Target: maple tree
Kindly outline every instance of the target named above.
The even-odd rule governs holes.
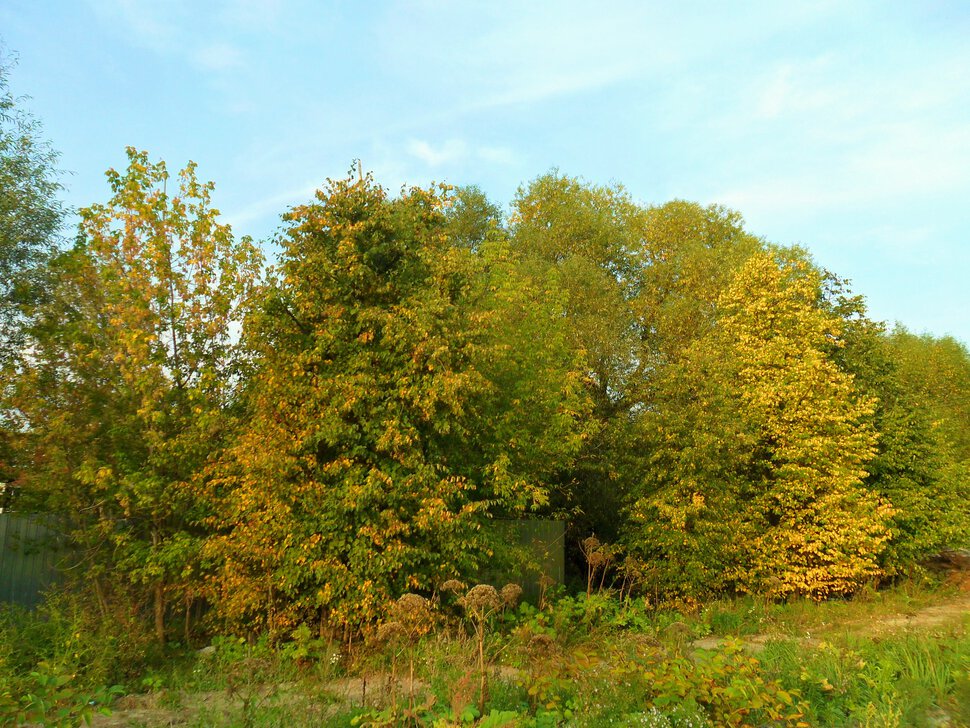
[[[169,176],[163,162],[152,163],[146,154],[129,148],[127,171],[106,173],[113,197],[106,203],[84,208],[77,244],[51,262],[51,274],[56,286],[32,313],[28,349],[22,354],[9,402],[23,432],[21,485],[26,497],[69,519],[88,579],[105,599],[101,579],[124,584],[151,600],[156,638],[164,641],[164,619],[172,599],[191,600],[201,533],[192,525],[203,511],[192,485],[223,439],[237,384],[235,369],[242,355],[234,340],[242,312],[258,278],[262,257],[249,239],[235,240],[210,203],[212,185],[198,182],[193,163],[180,173],[177,192],[167,193]]]

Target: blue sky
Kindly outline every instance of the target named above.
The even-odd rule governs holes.
[[[45,134],[62,154],[68,202],[78,207],[106,198],[103,170],[124,165],[124,147],[131,144],[166,160],[173,172],[190,159],[199,163],[201,176],[216,181],[216,202],[237,233],[268,238],[288,206],[306,201],[327,177],[343,176],[357,157],[390,189],[434,180],[479,185],[497,202],[508,203],[519,185],[553,168],[595,183],[621,182],[643,204],[678,198],[721,203],[742,211],[750,231],[776,243],[801,243],[824,266],[851,280],[876,318],[970,342],[970,6],[960,0],[896,2],[501,2],[313,2],[309,0],[5,0],[0,6],[0,39],[20,59],[9,80],[14,93],[32,96],[27,106],[44,124]]]

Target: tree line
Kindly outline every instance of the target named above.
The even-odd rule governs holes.
[[[80,223],[72,244],[57,244],[61,208],[54,156],[4,88],[0,142],[0,254],[3,350],[0,401],[0,474],[8,506],[60,517],[76,547],[73,568],[105,615],[123,605],[148,618],[160,640],[178,616],[204,603],[217,629],[242,634],[291,630],[301,622],[352,633],[377,621],[390,600],[408,591],[431,593],[445,580],[474,574],[496,557],[488,522],[508,518],[564,518],[574,543],[593,533],[609,545],[611,562],[626,581],[647,593],[693,599],[733,593],[830,598],[908,572],[942,549],[966,545],[970,518],[970,355],[957,340],[886,328],[867,316],[864,299],[799,248],[772,244],[747,232],[737,211],[683,201],[642,206],[621,185],[599,186],[553,172],[522,185],[506,213],[475,187],[413,187],[393,197],[367,173],[329,181],[311,201],[288,210],[275,239],[280,255],[267,266],[262,247],[223,223],[192,163],[172,179],[164,163],[129,148],[127,170],[107,172],[110,198],[79,211]]]

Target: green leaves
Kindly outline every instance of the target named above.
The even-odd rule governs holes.
[[[820,276],[805,261],[766,254],[753,255],[718,301],[718,317],[710,332],[691,347],[681,365],[667,371],[668,406],[653,417],[658,429],[658,459],[666,465],[658,492],[643,499],[634,510],[634,520],[643,524],[643,532],[630,537],[649,553],[666,559],[679,588],[691,593],[728,588],[781,595],[800,594],[820,597],[850,592],[880,573],[878,558],[889,538],[888,521],[892,509],[863,486],[864,468],[873,455],[876,437],[868,422],[875,402],[855,393],[851,379],[826,354],[828,342],[840,334],[839,320],[820,307]]]
[[[478,523],[491,514],[517,512],[542,504],[546,498],[543,476],[577,448],[581,400],[571,392],[569,361],[556,331],[544,331],[552,309],[536,279],[517,271],[514,260],[498,240],[480,242],[477,249],[451,237],[455,221],[444,213],[453,202],[446,189],[411,189],[394,201],[368,177],[335,181],[311,203],[289,213],[279,281],[247,328],[247,338],[258,355],[250,399],[251,425],[218,469],[218,512],[210,522],[219,532],[206,547],[221,567],[216,581],[223,615],[232,622],[263,618],[273,630],[310,618],[355,626],[373,619],[386,599],[405,590],[428,589],[441,578],[472,570],[488,553]]]
[[[5,365],[23,345],[22,337],[26,310],[42,296],[44,285],[44,264],[58,245],[57,235],[62,222],[63,208],[57,197],[61,189],[57,167],[58,155],[42,137],[40,123],[19,105],[22,101],[9,92],[7,76],[10,69],[0,58],[0,365]],[[0,470],[4,456],[0,451]]]
[[[253,294],[260,265],[260,254],[248,240],[235,242],[228,227],[219,223],[209,197],[213,185],[198,183],[191,164],[180,174],[178,190],[168,193],[169,176],[163,163],[152,163],[144,153],[129,149],[129,168],[123,173],[108,171],[111,201],[83,209],[79,243],[53,261],[52,272],[56,285],[47,301],[36,309],[29,357],[22,360],[11,403],[23,419],[24,452],[31,458],[23,488],[50,510],[65,512],[75,524],[74,539],[86,549],[86,557],[110,570],[117,569],[127,582],[152,589],[158,612],[155,629],[162,640],[165,593],[190,577],[198,539],[193,522],[202,516],[191,486],[226,434],[228,412],[237,395],[234,374],[240,358],[233,329],[240,325],[247,299]]]
[[[412,188],[393,199],[367,175],[337,180],[285,216],[279,266],[263,284],[257,247],[222,224],[192,163],[176,178],[146,154],[130,149],[128,169],[108,172],[111,199],[84,209],[77,244],[48,261],[49,294],[20,309],[26,346],[7,368],[0,480],[21,471],[22,504],[69,514],[91,571],[151,601],[159,640],[175,600],[186,609],[202,594],[232,630],[286,633],[302,622],[354,630],[375,619],[386,599],[473,570],[496,554],[480,526],[486,519],[552,513],[569,518],[575,532],[624,539],[659,589],[690,595],[729,590],[821,597],[850,591],[961,538],[967,524],[968,356],[953,340],[884,332],[865,318],[863,303],[796,249],[774,248],[745,232],[737,212],[680,201],[645,209],[619,186],[599,187],[551,173],[520,189],[508,220],[478,189]]]

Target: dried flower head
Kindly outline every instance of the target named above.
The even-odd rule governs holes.
[[[426,634],[431,628],[433,621],[430,602],[423,596],[412,593],[406,593],[393,603],[390,610],[391,615],[401,626],[407,634],[409,638],[414,639]]]
[[[538,582],[540,589],[547,589],[555,584],[555,580],[551,577],[543,573]]]
[[[587,558],[588,562],[591,566],[599,566],[607,560],[607,556],[601,551],[594,551],[587,554]]]
[[[400,617],[424,617],[430,610],[430,606],[429,602],[425,597],[412,593],[406,593],[397,600],[394,610]]]
[[[483,612],[493,609],[497,609],[501,604],[498,593],[494,587],[486,584],[482,584],[472,587],[460,602],[467,612]]]
[[[379,625],[377,632],[377,640],[381,642],[390,642],[399,638],[406,633],[400,622],[394,621],[389,621]]]
[[[521,597],[523,592],[522,587],[517,584],[511,583],[507,583],[501,590],[500,597],[504,606],[509,607],[515,606]]]
[[[449,579],[442,583],[440,587],[440,591],[450,593],[458,593],[462,592],[466,589],[466,585],[462,582],[456,579]]]
[[[601,542],[594,536],[590,536],[582,541],[582,547],[584,552],[588,554],[596,551],[601,547]]]

